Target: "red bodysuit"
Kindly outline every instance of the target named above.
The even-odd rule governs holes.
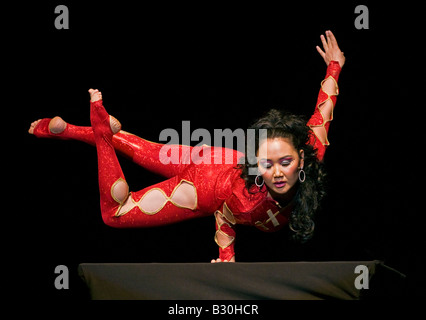
[[[165,225],[185,220],[214,214],[216,218],[216,230],[215,239],[219,246],[219,255],[220,259],[229,261],[234,255],[235,224],[252,225],[266,232],[276,231],[286,225],[293,208],[291,203],[283,208],[269,196],[265,184],[260,188],[254,184],[250,193],[245,186],[245,181],[240,177],[242,169],[237,169],[238,160],[245,156],[240,152],[223,148],[204,146],[165,145],[148,141],[123,131],[113,134],[109,125],[109,117],[100,100],[91,103],[91,127],[82,127],[68,124],[63,132],[55,135],[49,131],[50,118],[41,120],[34,129],[34,134],[38,137],[44,137],[64,139],[76,139],[96,146],[98,157],[98,168],[102,219],[108,226],[120,228],[139,228]],[[337,62],[331,61],[327,69],[326,78],[322,83],[314,113],[307,124],[310,128],[323,127],[327,135],[332,114],[327,119],[321,112],[320,106],[329,99],[334,107],[338,93],[337,82],[341,68]],[[135,192],[128,192],[127,184],[116,155],[116,151],[130,158],[137,164],[168,179],[162,182]],[[318,151],[318,159],[322,161],[326,147],[329,145],[327,138],[323,143],[312,131],[310,142]],[[331,76],[336,86],[336,94],[328,94],[322,90],[322,85]],[[159,159],[170,154],[179,154],[179,161],[165,164]],[[116,193],[116,186],[127,191]],[[196,161],[202,158],[205,161]]]

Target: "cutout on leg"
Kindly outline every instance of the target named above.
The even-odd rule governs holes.
[[[127,213],[131,210],[137,205],[134,201],[131,194],[130,195],[120,208],[118,210],[115,215],[117,217],[119,217]]]
[[[174,188],[170,197],[168,197],[164,191],[159,188],[154,188],[146,192],[139,202],[139,207],[141,211],[147,214],[155,214],[161,210],[166,204],[169,201],[174,205],[178,207],[188,209],[195,210],[197,206],[197,194],[195,186],[190,182],[185,180],[181,180],[179,184]]]
[[[193,184],[188,182],[184,180],[182,180],[178,186],[175,189],[172,194],[170,201],[175,205],[179,207],[193,209],[191,210],[195,210],[197,205],[197,195],[195,187]]]
[[[57,116],[56,115],[49,123],[49,127],[48,125],[49,131],[53,134],[58,134],[63,132],[66,128],[67,124],[61,117]]]
[[[142,198],[139,203],[139,206],[142,211],[147,214],[154,214],[161,210],[165,205],[167,203],[168,199],[164,192],[161,189],[155,188],[146,192],[144,196]]]
[[[115,134],[121,130],[121,123],[114,117],[110,115],[110,125],[111,131]]]
[[[123,204],[128,197],[129,193],[129,188],[127,183],[124,179],[120,178],[112,185],[111,190],[111,195],[114,200],[120,204]]]

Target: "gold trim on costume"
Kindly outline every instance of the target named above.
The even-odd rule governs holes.
[[[113,190],[116,185],[121,181],[127,184],[127,183],[124,179],[120,177],[120,178],[115,181],[111,187],[110,191],[111,195],[111,196],[114,200],[115,201],[120,204],[122,204],[127,200],[128,196],[127,194],[127,197],[122,201],[118,200],[114,195],[114,194]]]
[[[325,128],[325,124],[332,121],[334,117],[334,108],[335,106],[333,100],[330,98],[333,96],[338,96],[339,94],[339,88],[336,80],[330,74],[327,78],[321,81],[321,91],[325,93],[327,95],[327,99],[319,103],[316,107],[318,110],[322,118],[322,123],[318,125],[314,125],[312,124],[308,126],[311,128],[312,132],[321,143],[324,146],[329,146],[330,144],[327,132]],[[336,94],[330,94],[324,91],[323,86],[324,82],[331,78],[334,82],[335,84]],[[331,110],[330,119],[326,120],[325,119],[324,115],[321,110],[320,106],[327,102],[329,100],[330,100],[332,105]],[[323,127],[326,133],[325,136],[325,141],[323,142],[313,129],[318,127]]]
[[[264,225],[265,224],[260,221],[256,221],[255,224],[256,227],[261,227],[266,231],[270,230],[269,229],[269,228]]]
[[[217,210],[214,215],[215,215],[215,219],[217,224],[217,229],[215,233],[214,239],[217,245],[222,249],[224,249],[228,247],[234,242],[235,238],[235,237],[229,235],[221,230],[222,225],[226,224],[227,225],[231,228],[233,227],[230,224],[223,220],[221,223],[218,219],[218,215],[219,213],[221,217],[224,218],[224,216],[222,212],[218,210]],[[228,243],[225,244],[227,245],[222,245],[219,243],[218,236],[217,238],[218,233],[220,233],[230,239]]]
[[[127,186],[127,182],[121,177],[115,181],[111,187],[110,190],[111,197],[112,197],[114,201],[118,203],[119,205],[115,213],[114,214],[115,217],[118,217],[128,212],[129,210],[123,213],[120,213],[120,211],[124,204],[125,204],[129,197],[130,193],[128,193],[126,197],[121,201],[115,197],[114,193],[114,189],[116,185],[120,182],[124,182]]]
[[[126,181],[120,177],[113,185],[111,188],[111,195],[114,200],[120,204],[114,215],[116,217],[122,216],[130,211],[135,207],[138,207],[141,212],[148,215],[153,215],[157,213],[163,209],[167,202],[171,202],[174,205],[179,208],[194,210],[198,207],[198,199],[197,190],[195,186],[192,182],[185,179],[181,179],[181,180],[174,188],[170,196],[171,197],[167,196],[165,192],[161,189],[156,187],[149,190],[145,193],[139,201],[135,201],[132,196],[131,191],[124,201],[120,203],[114,196],[112,192],[113,187],[121,180],[124,182]],[[177,203],[172,199],[175,193],[179,187],[183,182],[187,183],[192,186],[194,193],[195,198],[194,205],[191,207],[181,205]],[[142,200],[153,190],[157,190],[161,192],[164,197],[164,201],[162,205],[157,209],[153,211],[147,211],[142,208],[141,205]],[[119,211],[124,207],[129,199],[133,202],[133,206],[129,206],[130,208],[123,212]]]
[[[236,220],[232,212],[227,205],[226,202],[224,202],[223,207],[223,214],[221,213],[224,218],[228,221],[234,225],[236,224]],[[230,215],[227,214],[228,211]]]
[[[281,212],[279,211],[278,211],[274,213],[270,209],[266,211],[269,217],[265,222],[265,224],[269,222],[272,222],[273,226],[276,227],[280,224],[276,218],[276,216]]]
[[[122,216],[130,211],[135,207],[137,206],[137,203],[133,200],[131,191],[129,194],[129,196],[119,207],[114,216],[117,217],[118,217]],[[125,206],[126,206],[127,201],[129,201],[130,200],[133,204],[133,206],[130,206],[126,211],[120,212],[121,209]]]
[[[153,215],[157,213],[164,208],[164,206],[168,203],[166,202],[170,202],[177,207],[187,209],[194,210],[197,208],[198,204],[198,200],[197,191],[195,185],[190,181],[183,179],[174,187],[174,188],[169,198],[166,194],[162,189],[158,188],[153,188],[146,192],[142,197],[137,203],[137,205],[142,212],[149,215]],[[188,207],[180,205],[174,201],[172,199],[174,194],[178,188],[183,182],[190,184],[193,188],[195,196],[195,202],[193,207]],[[157,209],[155,211],[149,212],[145,210],[141,207],[141,203],[144,198],[151,192],[154,190],[159,190],[163,195],[165,199],[164,203]]]

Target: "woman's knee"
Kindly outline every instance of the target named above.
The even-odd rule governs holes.
[[[123,204],[127,199],[129,195],[129,187],[127,183],[124,179],[120,178],[112,185],[111,190],[111,195],[114,200],[120,204]]]

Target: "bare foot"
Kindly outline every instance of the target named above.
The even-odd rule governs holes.
[[[97,89],[92,89],[92,88],[88,90],[91,98],[91,102],[95,102],[101,100],[102,100],[102,96],[101,92]]]
[[[62,133],[65,129],[67,125],[67,124],[61,117],[57,116],[50,120],[49,125],[49,131],[53,134],[57,134]],[[34,134],[35,129],[38,124],[42,119],[39,119],[39,120],[32,122],[28,131],[30,134]]]
[[[34,129],[37,125],[42,119],[38,119],[40,120],[37,120],[31,123],[30,127],[28,131],[29,132],[27,133],[34,134]]]
[[[121,129],[121,123],[114,117],[110,115],[110,126],[113,133],[114,134],[120,131]],[[102,93],[97,89],[92,89],[92,88],[88,90],[89,93],[91,98],[91,102],[95,102],[101,100],[102,100]]]

